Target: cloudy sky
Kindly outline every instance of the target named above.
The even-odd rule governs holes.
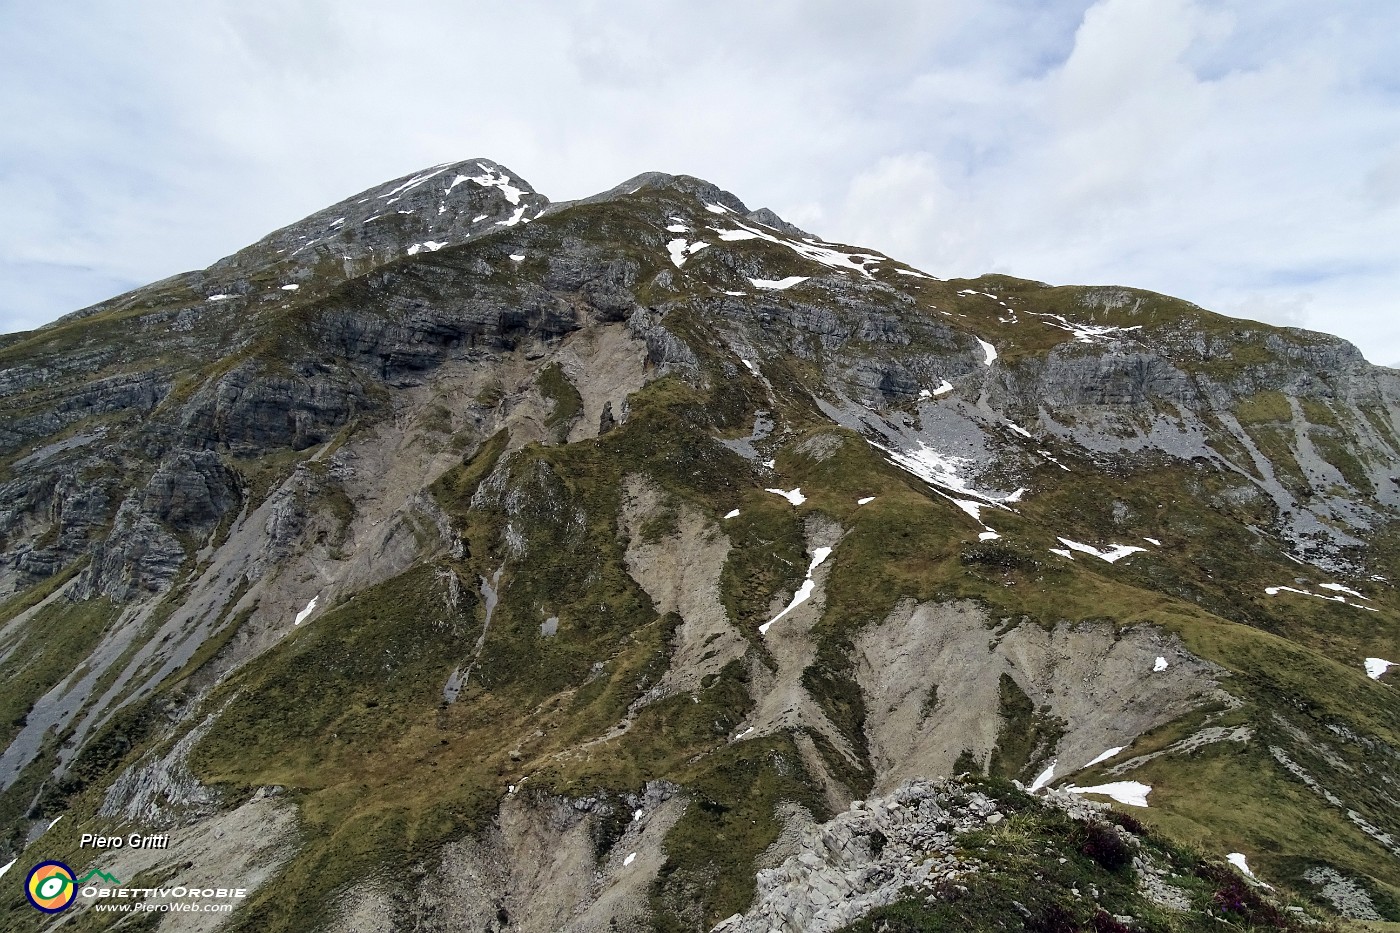
[[[585,196],[649,169],[700,175],[827,238],[874,247],[943,277],[999,271],[1055,283],[1121,283],[1169,292],[1222,312],[1341,334],[1375,362],[1400,364],[1400,2],[1392,0],[982,0],[772,0],[509,2],[462,0],[67,0],[58,4],[0,0],[0,332],[29,328],[120,291],[211,262],[270,231],[362,189],[430,164],[481,155],[499,160],[555,200]]]

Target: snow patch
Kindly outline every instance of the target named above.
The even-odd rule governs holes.
[[[928,279],[935,281],[940,281],[938,278],[921,272],[907,269],[896,269],[894,270],[897,274]]]
[[[773,488],[764,490],[785,497],[793,506],[799,506],[805,502],[806,498],[802,493],[800,487],[789,491]]]
[[[979,338],[976,338],[978,343],[984,352],[984,361],[985,365],[990,366],[998,357],[998,353],[995,347],[991,344]]]
[[[497,222],[497,226],[514,226],[520,222],[527,208],[526,206],[519,206],[511,217],[503,221]]]
[[[1370,599],[1362,594],[1355,590],[1339,584],[1332,583],[1319,584],[1320,588],[1326,589],[1347,594],[1362,599]]]
[[[1050,552],[1064,557],[1071,560],[1074,559],[1072,554],[1068,549],[1050,548]]]
[[[980,523],[980,508],[987,504],[1005,508],[1005,503],[1018,501],[1026,490],[1020,489],[1007,496],[996,497],[973,490],[959,472],[974,462],[966,458],[941,454],[920,440],[918,447],[910,452],[870,443],[884,452],[893,464],[933,485],[939,486],[957,494],[974,497],[981,501],[951,500]]]
[[[1400,662],[1393,662],[1377,657],[1365,658],[1365,669],[1368,677],[1374,680],[1379,680],[1389,667],[1394,666],[1400,666]]]
[[[1073,541],[1057,536],[1057,539],[1069,549],[1094,556],[1109,563],[1113,563],[1134,553],[1147,551],[1141,547],[1125,545],[1111,545],[1108,550],[1101,550],[1092,546]]]
[[[631,865],[636,858],[637,854],[636,852],[632,852],[625,857],[623,863],[624,867]]]
[[[846,253],[812,241],[794,241],[751,227],[731,218],[738,229],[728,230],[713,228],[719,235],[721,240],[734,241],[761,239],[790,249],[807,259],[843,271],[856,271],[869,278],[873,278],[874,265],[868,268],[866,264],[886,259],[883,255],[867,253]]]
[[[988,530],[979,534],[979,540],[985,542],[1000,539],[1001,535],[993,530]]]
[[[381,200],[389,199],[408,191],[418,186],[446,170],[445,168],[440,168],[434,171],[425,172],[415,176],[386,194],[381,196]]]
[[[1148,807],[1147,796],[1153,789],[1148,785],[1133,781],[1126,781],[1088,787],[1080,787],[1072,786],[1065,789],[1072,793],[1083,794],[1096,794],[1108,796],[1120,803],[1127,805],[1144,808]]]
[[[430,252],[435,252],[447,246],[447,242],[430,240],[410,246],[407,251],[408,255],[414,255],[423,250]]]
[[[294,624],[299,625],[313,612],[316,607],[319,597],[319,593],[317,596],[313,596],[304,609],[298,612],[295,617]]]
[[[727,513],[722,517],[725,519],[731,519],[740,516],[740,509],[734,509]]]
[[[776,280],[749,278],[750,282],[754,287],[773,290],[784,290],[807,280],[810,276],[789,276],[782,279]]]
[[[1031,784],[1028,788],[1028,792],[1034,793],[1051,782],[1053,778],[1057,762],[1054,760],[1039,774],[1034,778]]]
[[[789,605],[771,620],[759,627],[759,632],[764,635],[771,626],[809,598],[815,586],[812,576],[816,568],[832,553],[832,547],[819,547],[814,550],[810,565],[803,583],[793,597]]]
[[[1255,878],[1255,876],[1248,866],[1245,854],[1236,852],[1227,855],[1227,861],[1238,869],[1242,874],[1251,879]]]
[[[877,497],[873,496],[868,496],[857,500],[857,504],[858,506],[867,504],[872,501]]]
[[[1284,585],[1265,587],[1266,595],[1275,596],[1282,592],[1287,592],[1339,603],[1372,612],[1380,611],[1373,607],[1350,602],[1343,596],[1334,596],[1317,593]],[[1334,590],[1337,585],[1320,585]]]
[[[981,522],[981,510],[983,507],[983,503],[971,500],[966,500],[951,498],[952,503],[976,521]]]
[[[17,861],[17,856],[0,868],[0,877],[3,877],[8,871]]]
[[[1125,747],[1117,747],[1106,750],[1082,767],[1086,768],[1091,767],[1115,756],[1124,750]]]
[[[690,228],[684,224],[677,223],[669,225],[665,228],[668,232],[677,233],[686,233],[690,231]]]
[[[526,258],[524,254],[511,254],[509,257],[512,261],[517,262],[522,262]]]
[[[704,241],[697,241],[689,244],[684,238],[677,238],[668,242],[667,249],[673,262],[678,268],[682,267],[686,259],[710,245]]]
[[[512,178],[503,172],[498,173],[490,169],[482,163],[476,163],[483,170],[483,174],[474,176],[457,175],[447,189],[448,193],[459,184],[470,181],[482,187],[495,187],[502,191],[507,200],[514,205],[519,205],[521,196],[525,192],[521,189],[510,184]]]
[[[227,300],[233,297],[232,295],[223,293],[209,296],[206,300],[209,301],[220,301]]]
[[[749,359],[741,359],[741,361],[746,368],[754,375],[761,375],[757,367]]]
[[[1162,546],[1162,542],[1160,540],[1150,537],[1145,537],[1142,539],[1158,547]]]
[[[280,286],[281,290],[290,291],[294,291],[299,290],[300,286],[296,284],[287,284],[287,285]]]
[[[1159,673],[1168,669],[1169,665],[1166,659],[1161,656],[1156,657],[1152,670],[1155,673]]]
[[[1111,339],[1129,332],[1143,329],[1141,325],[1126,328],[1106,325],[1080,324],[1068,320],[1062,316],[1048,313],[1032,312],[1050,326],[1069,332],[1080,342],[1092,342],[1099,339]]]

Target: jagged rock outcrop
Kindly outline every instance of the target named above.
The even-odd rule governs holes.
[[[748,911],[729,917],[713,928],[713,933],[828,933],[846,927],[875,910],[908,899],[938,897],[987,868],[978,858],[959,855],[959,838],[971,832],[997,826],[1009,817],[997,800],[955,779],[909,781],[885,796],[853,802],[847,811],[804,831],[796,852],[776,868],[759,870],[756,901]],[[1098,821],[1107,807],[1065,792],[1051,792],[1044,799],[1078,821]],[[1136,843],[1126,831],[1107,829],[1120,835],[1128,846]]]
[[[136,500],[128,499],[119,507],[110,533],[93,547],[91,560],[74,593],[79,600],[102,596],[120,603],[141,596],[161,593],[171,584],[186,557],[186,551],[176,536],[143,510]]]

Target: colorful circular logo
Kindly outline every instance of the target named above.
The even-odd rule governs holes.
[[[47,861],[34,866],[29,873],[25,885],[26,896],[33,907],[45,913],[56,913],[68,908],[76,897],[77,889],[73,872],[66,864],[55,861]]]

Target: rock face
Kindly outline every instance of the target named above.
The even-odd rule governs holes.
[[[882,624],[868,628],[855,645],[857,679],[869,711],[865,724],[878,789],[883,790],[918,774],[950,774],[959,758],[968,754],[985,770],[997,748],[1003,726],[998,714],[1009,679],[1056,728],[1057,738],[1016,763],[1015,776],[1029,782],[1054,759],[1063,775],[1079,769],[1107,748],[1128,746],[1140,736],[1221,695],[1216,680],[1222,670],[1191,655],[1159,629],[1062,624],[1048,631],[1029,620],[1013,626],[1003,622],[999,638],[988,640],[989,620],[978,605],[938,604],[918,606],[902,604]],[[1167,668],[1148,678],[1157,657],[1171,658]]]
[[[1400,534],[1400,376],[1326,335],[1232,320],[1165,296],[1125,288],[1059,287],[994,275],[944,282],[871,249],[826,242],[700,178],[651,172],[580,202],[552,203],[498,162],[475,159],[428,168],[345,199],[226,258],[0,341],[0,808],[0,861],[24,857],[30,840],[86,869],[78,812],[128,831],[171,830],[179,857],[124,855],[123,870],[171,874],[187,862],[206,877],[264,816],[277,822],[263,869],[232,861],[271,891],[209,927],[295,932],[302,902],[337,930],[574,930],[838,929],[875,910],[980,896],[984,858],[957,853],[1015,815],[991,788],[1037,779],[1050,802],[1087,826],[1100,811],[1052,785],[1119,779],[1159,788],[1166,824],[1202,827],[1197,845],[1247,847],[1259,876],[1317,888],[1344,912],[1390,914],[1400,757],[1392,672],[1368,679],[1364,665],[1400,641],[1394,562]],[[1151,905],[1204,909],[1173,882],[1168,850],[1142,843],[1138,872]],[[1055,903],[1009,908],[1049,929],[1107,923],[1068,887]],[[1212,814],[1250,811],[1269,787],[1272,825],[1222,825]],[[976,787],[940,775],[980,772]]]
[[[715,933],[825,933],[843,928],[879,907],[891,905],[909,896],[907,889],[931,889],[936,882],[953,882],[979,869],[955,855],[957,837],[1005,818],[994,801],[980,793],[965,794],[957,783],[919,781],[902,785],[886,797],[852,803],[850,809],[824,824],[809,830],[799,844],[802,851],[775,868],[758,872],[758,891],[753,910],[727,919],[714,928]]]

